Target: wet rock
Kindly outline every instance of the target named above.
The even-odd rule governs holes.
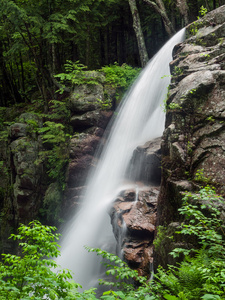
[[[123,252],[124,259],[128,262],[131,267],[135,267],[138,271],[140,275],[148,276],[150,271],[150,264],[153,260],[153,242],[156,220],[156,208],[158,193],[159,192],[157,187],[152,187],[140,185],[133,188],[126,189],[121,191],[115,201],[113,206],[110,211],[111,220],[113,227],[114,234],[118,243],[118,250]]]
[[[161,138],[157,138],[147,142],[143,145],[139,146],[134,150],[129,169],[128,171],[129,175],[128,175],[130,179],[135,181],[139,180],[147,184],[160,184],[161,180]]]
[[[124,247],[124,259],[128,262],[130,266],[138,270],[139,277],[140,276],[149,276],[152,262],[153,262],[153,245],[148,242],[150,241],[143,241],[141,242],[133,240],[132,242],[125,242]]]

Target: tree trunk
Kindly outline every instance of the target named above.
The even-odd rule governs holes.
[[[85,63],[88,68],[89,68],[89,64],[90,60],[89,62],[90,54],[90,26],[87,26],[87,33],[88,35],[86,39],[86,48],[85,59]]]
[[[206,8],[209,13],[210,10],[210,6],[208,2],[208,0],[205,0],[205,2]]]
[[[170,37],[171,36],[175,33],[175,31],[173,27],[172,23],[169,18],[166,11],[164,4],[162,0],[156,0],[156,3],[152,1],[148,0],[142,0],[145,2],[155,10],[162,18],[166,31]]]
[[[140,57],[141,65],[143,67],[147,64],[148,60],[148,56],[145,44],[143,33],[141,27],[139,15],[136,4],[136,0],[128,0],[129,2],[130,7],[133,19],[133,27],[136,35],[138,46],[139,53]]]
[[[185,26],[189,24],[188,11],[188,6],[186,0],[177,0],[177,5],[179,9],[181,15],[182,15],[184,22],[183,26]]]

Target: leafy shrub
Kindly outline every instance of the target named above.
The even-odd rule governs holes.
[[[201,248],[194,248],[190,249],[176,248],[171,253],[175,258],[182,253],[186,256],[179,266],[169,266],[168,272],[160,268],[157,277],[157,288],[163,288],[165,299],[185,299],[189,300],[212,299],[225,299],[225,271],[224,267],[225,237],[224,233],[225,226],[221,217],[221,210],[224,200],[216,194],[214,190],[207,185],[197,193],[186,193],[183,199],[183,206],[179,209],[180,214],[184,216],[185,220],[181,225],[181,230],[176,233],[184,235],[193,236],[197,239],[198,243]],[[155,299],[163,299],[161,296]]]
[[[58,266],[52,258],[54,257],[58,257],[60,253],[56,241],[60,235],[51,233],[56,230],[56,228],[41,225],[38,221],[33,221],[27,226],[22,224],[18,229],[18,234],[12,234],[11,238],[19,242],[21,254],[20,255],[2,254],[2,261],[0,264],[0,299],[3,300],[8,299],[12,300],[25,299],[54,299],[76,299],[74,298],[70,298],[70,293],[75,287],[75,285],[69,282],[72,277],[70,271],[63,270],[61,271],[55,271]]]
[[[18,241],[22,251],[22,255],[3,254],[3,261],[0,265],[0,300],[13,299],[51,299],[65,299],[69,300],[76,299],[90,299],[118,300],[122,299],[131,300],[219,300],[225,299],[225,276],[224,259],[225,247],[223,222],[220,218],[223,199],[216,194],[214,190],[207,186],[196,193],[186,193],[183,199],[184,203],[179,212],[186,218],[181,227],[180,234],[197,236],[199,243],[202,247],[198,249],[194,248],[187,254],[186,249],[179,248],[173,250],[172,255],[176,256],[180,253],[185,253],[185,259],[177,266],[168,266],[168,270],[159,267],[153,281],[148,281],[146,277],[139,276],[136,270],[130,269],[127,264],[115,255],[99,249],[85,247],[90,252],[95,252],[110,262],[104,262],[107,269],[106,274],[116,278],[110,281],[102,280],[99,282],[109,288],[96,299],[95,288],[82,292],[77,291],[80,285],[70,281],[72,277],[71,273],[65,270],[54,272],[59,267],[51,258],[59,256],[58,244],[54,241],[59,238],[59,234],[53,234],[55,227],[42,226],[38,221],[33,221],[27,226],[21,224],[17,235],[11,235],[12,238]]]
[[[126,64],[124,64],[121,66],[118,65],[118,63],[113,63],[115,64],[103,67],[102,67],[100,71],[104,72],[104,73],[106,77],[106,82],[116,88],[122,88],[127,89],[133,82],[136,79],[140,72],[140,68],[134,68]]]
[[[73,87],[77,85],[81,85],[83,84],[94,85],[99,84],[95,77],[89,76],[87,76],[87,72],[83,71],[88,68],[87,67],[79,62],[80,61],[73,62],[69,60],[68,59],[66,64],[64,64],[65,72],[66,73],[61,73],[54,76],[55,78],[59,78],[59,79],[62,84],[62,88],[58,91],[61,93],[63,93],[66,84],[71,85],[69,86]]]
[[[97,85],[102,82],[102,78],[94,76],[91,76],[91,71],[87,71],[85,70],[87,67],[77,61],[77,62],[68,61],[65,65],[65,73],[61,73],[54,76],[59,79],[62,84],[62,88],[58,91],[62,94],[66,86],[64,85],[68,85],[72,87],[77,86],[84,84],[89,85]],[[128,88],[137,77],[140,71],[140,68],[134,68],[126,64],[119,66],[117,62],[112,65],[106,66],[98,70],[100,73],[104,73],[105,77],[105,83],[111,86],[116,89],[117,93],[118,98],[118,90],[121,89],[124,91]],[[107,104],[103,103],[108,106],[107,99],[106,98],[106,103]],[[97,105],[99,100],[97,98]]]

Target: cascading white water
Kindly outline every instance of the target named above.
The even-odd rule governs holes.
[[[167,93],[167,88],[170,82],[169,76],[165,77],[164,75],[170,75],[169,63],[172,59],[172,50],[175,45],[184,39],[185,30],[183,29],[167,42],[165,46],[152,58],[126,96],[123,101],[115,121],[112,127],[108,138],[95,171],[91,174],[87,184],[88,187],[82,207],[67,227],[61,247],[61,256],[57,261],[63,268],[67,268],[73,271],[74,275],[74,280],[79,283],[85,288],[96,285],[96,278],[99,278],[98,269],[99,267],[95,253],[87,253],[83,246],[96,247],[108,250],[115,246],[116,242],[113,235],[107,210],[110,204],[116,196],[120,188],[124,181],[125,174],[134,149],[138,146],[156,137],[161,136],[164,128],[164,115],[162,105]]]

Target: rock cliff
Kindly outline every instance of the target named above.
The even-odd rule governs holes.
[[[181,206],[182,192],[189,190],[196,190],[202,185],[209,184],[215,187],[218,193],[225,195],[224,179],[225,175],[225,60],[225,5],[207,14],[204,18],[190,24],[187,28],[187,39],[182,43],[176,46],[174,50],[174,59],[171,63],[172,82],[170,86],[166,105],[167,107],[166,122],[162,145],[162,182],[158,201],[157,224],[167,226],[167,235],[171,235],[180,219],[177,209]],[[167,253],[175,246],[176,241],[162,245],[161,253],[156,254],[158,263],[165,265],[173,262]]]
[[[30,108],[24,107],[1,108],[1,119],[6,120],[9,126],[1,128],[0,161],[0,202],[1,216],[0,221],[1,237],[0,252],[12,252],[12,243],[8,239],[11,232],[21,223],[25,223],[38,218],[46,223],[59,226],[59,219],[68,218],[68,212],[72,212],[76,207],[78,198],[82,193],[88,173],[94,165],[94,154],[97,148],[103,140],[102,135],[113,113],[108,104],[108,110],[103,110],[102,105],[107,99],[107,103],[113,103],[116,90],[104,84],[104,75],[98,72],[87,72],[86,75],[96,79],[95,85],[83,84],[75,88],[73,92],[63,101],[53,101],[49,103],[49,115],[40,114],[41,107],[34,107],[41,104],[37,100]],[[32,112],[25,112],[28,108]]]

